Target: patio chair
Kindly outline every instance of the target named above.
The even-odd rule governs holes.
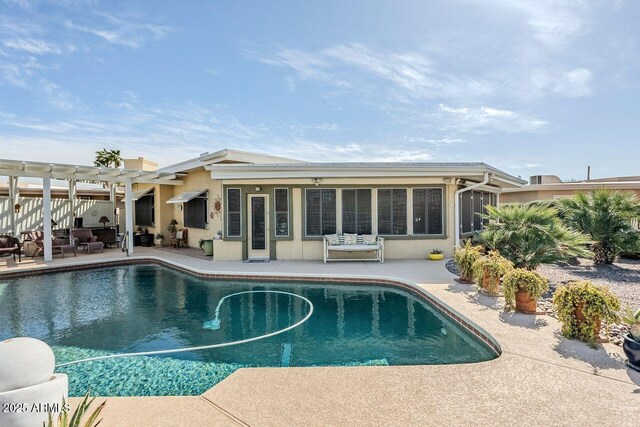
[[[178,230],[175,234],[171,232],[169,239],[169,248],[174,247],[177,249],[182,245],[182,246],[186,247],[188,242],[188,228]]]
[[[74,257],[77,255],[76,250],[76,246],[66,240],[52,238],[52,255],[60,255],[64,258],[65,253],[73,253]],[[44,240],[40,239],[35,241],[35,243],[37,248],[32,257],[38,256],[42,256],[44,253]]]
[[[0,254],[8,254],[13,255],[13,261],[15,261],[17,253],[19,262],[21,262],[21,255],[22,251],[21,246],[19,239],[10,235],[2,235],[0,238]]]
[[[104,251],[104,243],[97,240],[97,237],[93,235],[92,231],[89,229],[73,229],[71,233],[74,239],[76,246],[80,247],[88,253],[99,250],[102,252]]]

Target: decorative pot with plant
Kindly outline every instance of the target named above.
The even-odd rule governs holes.
[[[157,233],[155,236],[156,245],[158,248],[162,247],[162,242],[164,238],[164,235],[161,233]]]
[[[429,259],[432,260],[442,260],[444,257],[443,251],[442,251],[438,249],[433,249],[429,254]]]
[[[472,246],[470,240],[467,240],[464,246],[455,250],[454,255],[454,259],[459,269],[459,278],[456,280],[462,283],[473,283],[473,264],[483,255],[481,246]]]
[[[473,267],[473,277],[475,282],[481,287],[483,291],[491,296],[496,296],[500,295],[500,280],[505,274],[514,269],[513,263],[500,255],[498,251],[490,251],[488,255],[481,258],[474,262]]]
[[[211,239],[200,239],[199,242],[199,247],[204,251],[206,256],[212,256],[213,254],[213,240]]]
[[[214,239],[217,240],[221,240],[222,238],[222,231],[220,230],[218,230],[214,236]]]
[[[623,322],[629,326],[629,333],[624,336],[623,349],[628,360],[628,365],[635,370],[640,371],[640,309],[636,310],[635,314],[627,303],[626,311],[622,318]]]
[[[598,339],[602,321],[609,323],[617,322],[619,318],[620,303],[616,295],[604,286],[597,286],[588,281],[576,281],[564,286],[558,287],[553,298],[553,303],[557,310],[558,318],[562,323],[562,333],[565,337],[578,339],[594,345]]]
[[[506,273],[503,278],[502,287],[505,298],[505,309],[510,311],[514,309],[519,312],[530,314],[535,314],[537,311],[537,301],[540,296],[549,289],[548,281],[536,272],[525,269],[519,268]]]

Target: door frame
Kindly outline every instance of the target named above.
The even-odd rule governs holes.
[[[247,257],[249,260],[254,259],[270,259],[270,248],[271,244],[270,239],[270,217],[269,194],[261,193],[251,193],[247,195]],[[265,248],[257,250],[252,249],[253,239],[253,221],[252,198],[264,198],[264,208],[265,240]]]

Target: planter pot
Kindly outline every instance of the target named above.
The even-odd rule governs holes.
[[[535,314],[537,311],[537,300],[530,297],[526,290],[522,289],[518,289],[515,295],[516,309],[519,312],[527,314]]]
[[[574,311],[574,313],[579,325],[582,325],[586,320],[583,310],[584,304],[582,303],[577,305]],[[599,316],[596,316],[594,320],[595,320],[594,327],[594,333],[596,338],[598,338],[600,333],[601,325],[601,320]]]
[[[141,234],[140,237],[140,242],[141,246],[146,247],[154,246],[153,245],[153,236],[150,234]]]
[[[212,256],[213,254],[213,240],[205,240],[204,242],[203,240],[201,247],[207,256]]]
[[[629,334],[624,335],[623,348],[624,352],[627,357],[628,361],[632,368],[636,370],[640,371],[640,342],[637,341],[631,338]]]
[[[429,256],[428,256],[430,260],[440,260],[444,259],[444,254],[429,254]]]
[[[496,281],[491,275],[484,271],[482,283],[482,288],[487,295],[494,296],[499,296],[500,292],[499,279]]]

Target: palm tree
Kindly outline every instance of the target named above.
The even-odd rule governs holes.
[[[560,211],[567,225],[590,236],[592,242],[591,249],[594,254],[594,262],[611,264],[621,252],[632,252],[640,250],[640,232],[634,225],[634,221],[640,220],[640,203],[637,197],[632,193],[602,189],[598,189],[585,193],[578,193],[573,198],[560,200]]]
[[[478,240],[502,255],[513,263],[516,267],[533,270],[541,264],[550,263],[588,254],[586,246],[589,241],[586,236],[565,226],[558,217],[558,211],[554,208],[540,204],[510,204],[498,207],[487,206],[487,213],[483,216],[489,221],[484,230],[478,236]]]
[[[100,167],[110,167],[119,168],[122,163],[122,158],[119,150],[111,150],[103,149],[96,152],[96,156],[95,158],[94,165]]]

